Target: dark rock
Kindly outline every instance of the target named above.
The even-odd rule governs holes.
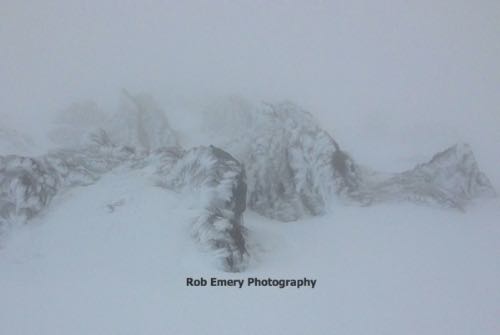
[[[214,250],[218,254],[223,267],[227,271],[236,272],[241,271],[246,266],[248,259],[248,254],[245,241],[245,231],[243,225],[243,213],[246,207],[246,182],[245,171],[242,165],[228,153],[213,146],[208,147],[199,147],[184,151],[177,149],[163,149],[156,152],[148,161],[157,166],[158,184],[163,187],[188,193],[192,195],[197,195],[200,208],[199,215],[193,220],[192,233],[194,238],[203,246],[210,250]]]

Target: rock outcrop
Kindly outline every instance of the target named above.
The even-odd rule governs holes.
[[[125,162],[132,160],[134,152],[122,147],[102,147],[95,145],[82,150],[67,149],[53,152],[38,158],[15,156],[17,155],[0,156],[0,226],[4,228],[9,224],[15,222],[23,223],[32,218],[48,206],[55,195],[61,190],[69,187],[89,185],[97,181],[102,174]]]
[[[184,150],[176,148],[167,148],[156,151],[149,160],[148,164],[156,166],[156,174],[159,186],[178,191],[186,192],[192,195],[196,194],[199,214],[193,221],[192,232],[194,238],[205,248],[216,251],[217,255],[223,268],[228,271],[235,272],[240,271],[247,265],[248,257],[245,240],[245,233],[243,225],[243,213],[246,207],[246,197],[247,191],[245,171],[242,165],[228,153],[218,148],[212,146],[208,147],[198,147],[188,150]]]
[[[312,115],[289,102],[277,104],[266,104],[250,109],[245,105],[245,109],[239,110],[239,114],[248,113],[250,115],[242,115],[240,119],[245,121],[245,125],[235,125],[235,129],[242,129],[237,138],[231,138],[222,145],[225,150],[234,154],[246,167],[248,182],[248,207],[265,216],[282,221],[294,221],[305,215],[320,215],[326,211],[334,196],[347,196],[358,189],[361,179],[360,171],[349,155],[341,149],[336,141],[316,123]]]
[[[201,246],[214,252],[223,270],[235,272],[244,269],[248,260],[243,223],[243,213],[246,207],[246,179],[244,167],[227,152],[213,146],[205,147],[198,147],[186,150],[179,147],[176,134],[170,127],[165,115],[156,106],[150,97],[140,95],[134,97],[125,91],[123,106],[108,129],[89,130],[85,144],[66,149],[57,150],[40,157],[0,156],[0,229],[4,229],[14,223],[24,223],[44,210],[58,192],[71,187],[89,185],[96,182],[102,175],[119,166],[135,169],[155,170],[154,176],[162,187],[180,192],[184,191],[197,195],[197,214],[192,223],[192,235]]]
[[[463,211],[468,203],[474,199],[492,197],[496,195],[494,188],[484,173],[480,171],[471,148],[466,144],[457,144],[435,155],[429,162],[418,165],[411,170],[400,173],[382,177],[375,173],[365,176],[364,181],[356,195],[368,203],[374,203],[388,201],[410,201],[425,204],[453,208]]]
[[[470,147],[465,144],[458,144],[436,155],[427,163],[419,165],[410,171],[394,174],[380,173],[361,166],[351,158],[329,134],[321,128],[311,115],[292,103],[264,104],[250,108],[248,104],[234,100],[230,101],[241,123],[235,122],[234,127],[228,134],[237,134],[222,143],[222,147],[233,154],[246,166],[248,181],[248,204],[250,208],[265,216],[282,221],[292,221],[308,215],[319,215],[325,212],[333,201],[337,200],[360,204],[364,206],[385,201],[408,201],[463,210],[471,200],[481,197],[494,196],[495,192],[487,177],[480,171]]]
[[[226,152],[214,147],[198,147],[186,151],[176,147],[164,148],[149,154],[137,153],[129,147],[95,145],[82,150],[67,149],[53,152],[38,158],[23,157],[11,155],[0,158],[0,229],[4,229],[14,223],[25,223],[48,207],[51,201],[58,192],[71,187],[89,185],[95,182],[104,174],[119,166],[123,166],[133,169],[156,166],[155,174],[161,186],[172,190],[198,193],[198,215],[193,219],[192,228],[193,236],[204,248],[215,251],[223,269],[234,272],[243,270],[248,260],[248,253],[246,249],[243,224],[243,213],[246,207],[246,191],[245,172],[242,165]]]
[[[249,258],[243,222],[243,214],[247,206],[264,216],[283,221],[292,221],[308,215],[322,215],[336,199],[364,205],[390,201],[409,201],[464,210],[468,203],[476,198],[496,196],[495,191],[488,179],[479,169],[470,147],[465,144],[456,145],[436,155],[428,162],[417,166],[411,170],[395,174],[384,174],[362,167],[351,158],[327,132],[323,130],[309,113],[291,103],[265,104],[256,107],[237,99],[224,106],[222,113],[233,113],[230,126],[217,127],[219,120],[225,120],[224,115],[212,119],[212,125],[223,140],[218,143],[223,149],[210,145],[184,150],[179,145],[176,133],[171,129],[165,115],[155,105],[152,99],[146,96],[133,96],[125,92],[124,106],[109,127],[89,133],[87,144],[78,148],[58,150],[36,158],[16,156],[0,156],[0,229],[14,222],[25,222],[41,212],[58,192],[69,187],[89,185],[95,182],[105,173],[119,166],[151,171],[159,186],[181,193],[185,192],[196,198],[197,211],[192,223],[192,235],[201,246],[214,252],[224,270],[234,272],[244,270]]]

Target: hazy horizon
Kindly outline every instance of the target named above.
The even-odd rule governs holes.
[[[168,106],[179,101],[202,101],[216,97],[234,94],[254,100],[291,100],[311,111],[334,136],[357,157],[375,165],[407,152],[426,156],[457,141],[470,142],[487,174],[500,186],[498,148],[500,144],[500,23],[500,3],[492,1],[469,3],[422,1],[411,3],[396,2],[290,1],[143,1],[140,5],[132,1],[71,2],[59,1],[51,3],[5,1],[0,22],[0,40],[3,58],[0,67],[0,122],[32,132],[48,125],[54,114],[75,101],[93,99],[105,111],[115,111],[121,88],[152,94],[169,114]],[[183,113],[187,118],[196,114]]]

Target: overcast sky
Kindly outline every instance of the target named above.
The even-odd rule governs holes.
[[[36,113],[40,119],[76,100],[93,99],[106,109],[115,108],[120,89],[151,92],[161,102],[177,96],[200,97],[236,94],[259,100],[290,99],[303,105],[324,121],[325,127],[337,133],[357,151],[353,136],[370,141],[369,128],[398,129],[402,137],[413,137],[413,126],[447,125],[456,136],[479,146],[489,146],[484,153],[500,152],[500,1],[421,0],[417,1],[150,1],[32,1],[2,0],[0,7],[0,112],[12,119],[30,120]],[[402,138],[409,145],[418,139]]]

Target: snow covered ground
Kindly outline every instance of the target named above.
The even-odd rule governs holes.
[[[479,199],[500,192],[500,1],[115,1],[0,1],[0,335],[134,335],[138,334],[197,335],[324,335],[500,335],[500,198]],[[254,278],[317,279],[316,288],[236,287],[186,287],[186,278]],[[298,110],[310,112],[316,122]]]
[[[488,200],[474,205],[465,213],[429,208],[408,204],[390,204],[367,207],[334,206],[328,215],[287,223],[269,220],[249,211],[245,212],[245,224],[248,228],[252,262],[247,271],[237,274],[219,272],[211,263],[214,258],[198,248],[189,235],[189,223],[194,214],[190,198],[155,186],[147,171],[119,169],[106,175],[94,185],[76,188],[59,195],[44,214],[27,225],[16,227],[0,241],[0,334],[498,334],[500,330],[500,199]],[[186,287],[186,277],[240,278],[254,277],[291,278],[317,278],[316,288]]]

